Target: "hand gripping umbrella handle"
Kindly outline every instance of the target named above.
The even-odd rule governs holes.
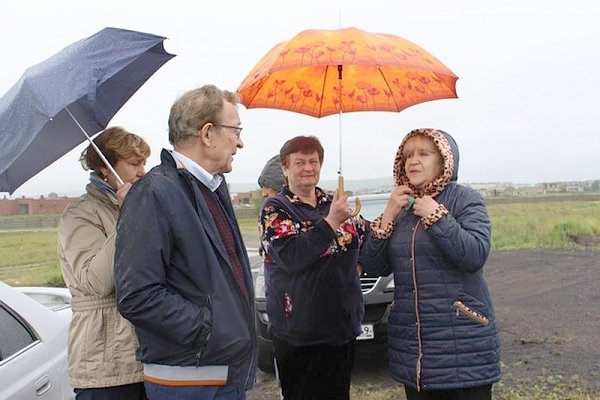
[[[113,167],[106,158],[81,125],[67,107],[65,109],[70,116],[85,136],[98,155],[104,163],[107,168],[115,177],[119,186],[122,186],[124,183]]]
[[[342,175],[338,175],[338,197],[340,197],[345,194],[344,184],[344,180]],[[352,212],[351,217],[355,217],[356,216],[360,213],[361,207],[361,202],[359,198],[355,196],[355,207],[353,211]]]

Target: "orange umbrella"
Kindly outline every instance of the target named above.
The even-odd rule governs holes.
[[[238,89],[246,108],[270,108],[288,110],[316,117],[322,117],[340,112],[367,111],[399,111],[416,104],[437,99],[457,97],[455,86],[458,77],[428,52],[411,42],[396,36],[385,34],[371,33],[355,28],[335,30],[305,30],[288,41],[278,44],[262,58],[244,80]]]
[[[338,114],[340,118],[340,146],[339,157],[340,191],[344,191],[341,175],[341,114],[345,112],[364,111],[399,111],[416,104],[437,99],[457,97],[455,85],[458,77],[432,55],[413,43],[399,37],[387,34],[371,33],[353,27],[337,30],[305,30],[288,41],[278,44],[264,56],[242,82],[238,89],[243,104],[248,108],[272,108],[292,111],[320,118],[329,115]]]

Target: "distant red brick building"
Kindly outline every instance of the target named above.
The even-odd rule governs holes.
[[[253,203],[256,199],[260,197],[260,193],[256,191],[252,192],[241,192],[235,193],[233,194],[232,203],[235,205],[249,205]]]
[[[17,199],[0,199],[0,216],[21,215],[57,214],[61,214],[68,204],[71,199],[67,197],[46,198],[42,197],[38,199],[24,197]]]

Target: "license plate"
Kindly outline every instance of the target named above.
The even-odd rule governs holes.
[[[361,325],[361,334],[355,339],[360,340],[365,340],[374,339],[374,332],[373,325],[371,324],[367,324],[365,325]]]

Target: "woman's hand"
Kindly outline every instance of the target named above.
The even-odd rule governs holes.
[[[116,196],[119,207],[120,208],[121,207],[128,192],[132,186],[133,185],[129,182],[125,182],[124,184],[120,186],[118,190],[116,192]]]
[[[391,194],[387,204],[383,212],[382,219],[382,226],[384,226],[391,222],[393,223],[404,208],[408,207],[410,202],[409,197],[413,196],[413,192],[407,185],[403,185],[395,188]]]
[[[435,211],[439,204],[430,196],[424,196],[415,200],[413,208],[413,213],[420,217],[426,217],[435,212]]]
[[[328,215],[325,219],[334,230],[337,230],[340,224],[352,216],[352,211],[347,201],[349,197],[345,194],[340,198],[337,191],[335,191]]]

